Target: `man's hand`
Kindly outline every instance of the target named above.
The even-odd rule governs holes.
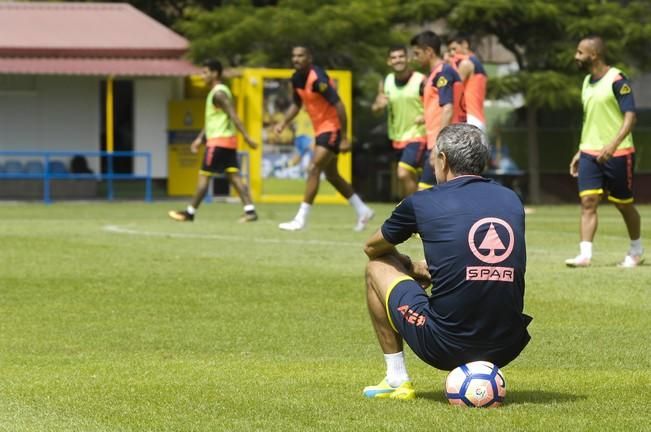
[[[246,136],[244,137],[247,144],[251,149],[256,149],[258,148],[258,144],[250,137],[248,136]]]
[[[600,163],[604,163],[610,159],[611,159],[616,149],[616,147],[611,144],[603,147],[600,153],[597,157],[597,162]]]
[[[578,177],[578,166],[580,154],[580,152],[577,152],[572,159],[569,166],[569,171],[571,176],[574,177]]]
[[[195,154],[197,153],[202,143],[202,139],[199,137],[192,142],[190,147],[190,151]]]
[[[339,149],[341,153],[346,153],[350,151],[351,150],[351,146],[350,142],[346,136],[342,136]]]
[[[286,127],[284,122],[283,122],[275,125],[273,129],[274,133],[278,134],[279,135],[282,133],[285,128]]]
[[[382,110],[387,106],[389,101],[388,97],[384,94],[379,94],[376,98],[376,99],[372,106],[372,110],[375,112]]]
[[[420,285],[424,289],[428,288],[431,284],[431,277],[426,261],[422,260],[417,262],[412,262],[412,276]]]

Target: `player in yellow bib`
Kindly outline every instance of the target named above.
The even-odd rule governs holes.
[[[172,219],[183,222],[193,221],[197,210],[206,194],[211,177],[218,174],[226,174],[229,182],[236,190],[244,206],[244,214],[240,217],[239,222],[252,222],[259,219],[247,188],[239,174],[239,163],[237,157],[237,147],[236,130],[241,133],[249,147],[253,149],[258,147],[246,131],[233,106],[233,97],[230,90],[222,81],[222,64],[217,60],[206,60],[202,72],[204,80],[211,88],[206,100],[204,128],[191,145],[191,152],[196,153],[202,144],[206,143],[206,149],[199,175],[197,189],[191,203],[186,210],[178,211],[170,211],[168,214]]]
[[[401,185],[403,198],[417,191],[423,156],[425,152],[427,141],[426,132],[423,120],[424,112],[421,90],[425,76],[409,67],[406,46],[399,45],[389,48],[387,63],[392,70],[379,85],[378,94],[372,108],[373,112],[387,111],[388,134],[394,148],[398,162],[397,169],[397,175]]]
[[[630,238],[630,247],[620,266],[629,268],[638,266],[643,260],[643,249],[641,239],[640,216],[633,203],[633,193],[632,188],[635,151],[631,132],[636,120],[635,104],[630,84],[621,71],[605,63],[605,45],[602,37],[592,36],[579,41],[575,57],[576,65],[590,73],[584,79],[582,91],[582,99],[584,111],[584,119],[579,150],[570,162],[570,174],[578,179],[579,193],[581,201],[580,237],[580,255],[565,261],[568,267],[586,267],[590,265],[592,257],[592,243],[598,226],[597,207],[602,195],[606,193],[622,215]]]

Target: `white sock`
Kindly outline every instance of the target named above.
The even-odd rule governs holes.
[[[302,202],[297,213],[294,219],[304,224],[305,223],[308,216],[311,208],[311,204],[306,203]]]
[[[592,258],[592,242],[585,241],[581,241],[580,244],[580,255],[583,257],[590,259]]]
[[[252,204],[247,204],[249,205],[244,205],[243,209],[245,213],[246,212],[254,212],[255,210],[255,206]]]
[[[631,240],[630,245],[629,253],[633,255],[641,255],[643,252],[643,248],[641,238],[636,240]]]
[[[191,215],[194,215],[196,211],[196,210],[193,206],[189,205],[186,210],[187,213]]]
[[[358,195],[354,193],[348,200],[349,202],[354,208],[358,215],[362,215],[367,209],[367,207],[365,204]]]
[[[391,354],[384,354],[385,361],[387,366],[386,379],[388,384],[393,387],[397,387],[409,380],[409,377],[406,368],[404,352],[400,352]]]

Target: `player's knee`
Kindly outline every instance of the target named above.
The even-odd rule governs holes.
[[[387,265],[384,262],[378,259],[372,259],[367,263],[366,268],[366,274],[367,280],[370,276],[371,278],[380,273],[381,273],[382,269]]]
[[[322,169],[318,165],[313,162],[311,162],[308,167],[307,170],[307,175],[310,176],[320,176]]]
[[[632,203],[621,203],[615,202],[614,205],[620,212],[625,213],[634,210],[634,204]]]
[[[598,195],[588,195],[590,196],[586,196],[582,197],[581,202],[581,207],[584,212],[592,212],[596,211],[599,200],[600,199]]]
[[[398,168],[397,175],[399,180],[402,181],[406,181],[412,178],[413,176],[413,174],[407,170],[402,168]]]
[[[209,186],[210,178],[212,177],[200,174],[198,177],[198,188],[201,189],[206,188]]]

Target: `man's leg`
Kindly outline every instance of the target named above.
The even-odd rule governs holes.
[[[406,271],[395,257],[382,257],[369,262],[366,269],[367,304],[372,323],[381,348],[384,354],[386,366],[386,378],[377,385],[365,387],[363,394],[367,397],[380,398],[411,399],[415,398],[415,392],[407,372],[404,360],[403,345],[403,338],[393,329],[388,316],[385,301],[388,291],[393,288],[393,283],[401,277],[406,277]]]
[[[313,156],[307,171],[307,176],[304,194],[304,198],[295,217],[292,221],[279,224],[280,229],[288,231],[295,231],[303,229],[306,223],[309,212],[319,189],[320,177],[325,168],[332,159],[336,159],[334,153],[321,146],[316,146]]]
[[[172,211],[168,212],[169,217],[177,221],[193,221],[196,210],[198,209],[205,196],[208,189],[211,177],[203,173],[199,173],[197,187],[191,203],[186,210],[178,211]]]
[[[412,194],[418,190],[418,176],[416,170],[412,167],[403,165],[399,162],[397,169],[397,175],[401,186],[402,192],[402,196],[406,197]]]
[[[641,235],[641,219],[639,214],[636,208],[633,203],[627,204],[622,204],[616,203],[615,205],[621,214],[625,222],[630,239],[633,240],[639,239]]]
[[[353,195],[354,191],[351,185],[339,174],[337,165],[338,159],[335,154],[334,157],[330,159],[324,169],[327,181],[342,195],[347,199],[348,199]]]
[[[643,249],[641,241],[641,219],[639,213],[633,203],[621,204],[623,203],[615,203],[616,208],[618,209],[624,219],[631,242],[629,250],[624,260],[620,265],[623,267],[635,267],[643,262]]]
[[[403,341],[401,336],[394,330],[389,321],[385,303],[387,292],[392,287],[391,285],[396,279],[406,276],[406,269],[393,257],[384,257],[369,261],[366,270],[367,300],[368,308],[376,335],[382,351],[386,354],[395,353],[403,350]]]
[[[580,252],[578,256],[566,260],[565,263],[568,267],[586,267],[590,265],[592,254],[592,243],[594,239],[598,225],[598,220],[597,209],[601,196],[597,194],[589,194],[581,197],[580,235]]]
[[[313,157],[308,168],[306,183],[303,202],[312,205],[317,195],[320,183],[320,177],[332,160],[336,160],[336,155],[327,149],[321,146],[317,146],[313,155]]]
[[[336,190],[348,200],[350,204],[355,210],[357,214],[357,223],[353,230],[357,231],[363,231],[367,225],[374,216],[373,210],[368,207],[354,191],[350,183],[349,183],[339,174],[337,164],[338,160],[336,156],[330,160],[325,168],[325,174],[328,181]]]
[[[400,156],[397,168],[397,174],[401,187],[401,191],[402,197],[409,196],[418,190],[418,181],[422,170],[420,168],[423,164],[423,157],[425,156],[426,146],[425,142],[415,141],[407,144],[400,152]]]
[[[242,202],[244,210],[244,213],[239,220],[241,222],[252,222],[257,220],[258,218],[256,211],[249,193],[248,187],[244,184],[238,172],[228,172],[227,176],[230,183],[235,189]]]
[[[581,197],[581,208],[580,231],[581,242],[593,242],[598,226],[598,220],[597,209],[600,199],[600,195],[589,195]]]

